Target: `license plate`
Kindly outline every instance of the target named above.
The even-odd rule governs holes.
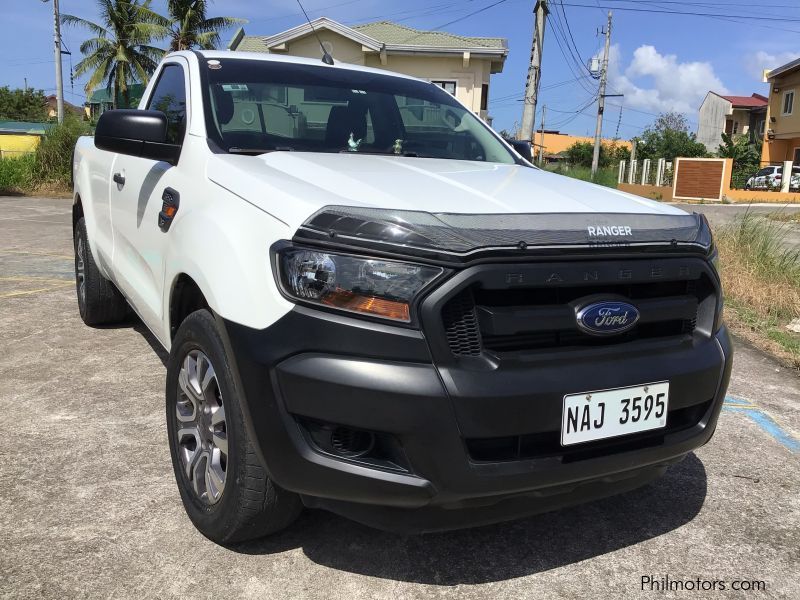
[[[636,433],[665,427],[667,418],[669,381],[615,389],[579,393],[564,396],[561,435],[561,445],[565,446]]]

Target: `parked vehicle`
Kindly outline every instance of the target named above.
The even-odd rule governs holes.
[[[430,83],[374,69],[260,54],[182,51],[165,56],[137,109],[104,112],[93,136],[79,139],[74,155],[74,238],[78,307],[85,324],[98,325],[123,320],[131,307],[167,351],[166,422],[176,481],[188,515],[202,533],[221,544],[261,536],[289,526],[304,506],[329,510],[373,526],[402,531],[428,531],[496,522],[622,492],[649,482],[713,436],[730,375],[732,347],[724,324],[715,247],[706,218],[663,204],[536,169],[453,97]]]
[[[761,169],[748,179],[745,185],[745,189],[768,190],[780,190],[783,173],[783,166],[770,165]],[[800,165],[792,166],[792,175],[790,185],[790,190],[800,189]]]

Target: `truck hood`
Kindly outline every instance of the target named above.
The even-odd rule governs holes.
[[[207,166],[207,174],[210,180],[274,216],[293,228],[297,228],[321,208],[332,205],[439,213],[478,214],[617,213],[647,215],[686,215],[683,211],[667,205],[611,189],[529,167],[478,162],[346,153],[313,153],[274,152],[258,156],[212,155]]]

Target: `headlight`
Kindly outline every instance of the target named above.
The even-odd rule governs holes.
[[[411,320],[410,308],[416,296],[444,272],[442,268],[378,259],[371,259],[289,247],[277,251],[277,262],[280,283],[285,294],[297,300],[396,321],[407,322]]]

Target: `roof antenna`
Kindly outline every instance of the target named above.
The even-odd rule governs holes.
[[[296,0],[301,9],[317,40],[318,41],[323,53],[322,62],[328,65],[334,65],[334,61],[332,56],[328,52],[324,46],[313,24],[309,18],[307,13],[300,0]]]

